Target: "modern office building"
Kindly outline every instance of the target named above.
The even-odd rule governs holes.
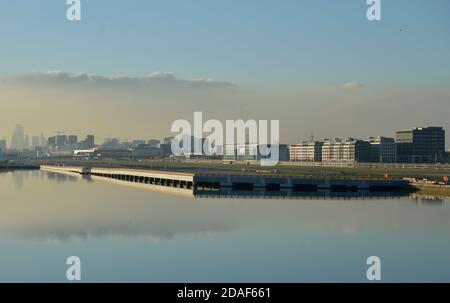
[[[95,139],[94,135],[87,135],[86,139],[80,143],[80,145],[81,149],[91,149],[95,147]]]
[[[146,143],[145,140],[133,140],[131,143],[133,147],[134,148],[138,147],[140,145],[144,145]]]
[[[29,150],[30,148],[30,139],[29,135],[25,135],[24,137],[23,144],[23,149],[25,150]]]
[[[40,147],[40,137],[38,136],[32,136],[31,141],[31,148],[33,151],[36,147]]]
[[[172,143],[174,139],[174,137],[165,137],[163,141],[165,143],[161,144],[160,143],[160,148],[163,155],[164,156],[168,156],[172,155]]]
[[[159,147],[155,147],[149,144],[141,144],[134,148],[132,152],[132,156],[136,158],[146,158],[153,157],[161,155],[161,150]]]
[[[160,146],[160,140],[156,139],[151,139],[149,140],[148,140],[147,144],[152,147],[157,148],[161,147]]]
[[[56,144],[56,137],[52,136],[54,137],[49,137],[47,140],[47,146],[50,147],[54,147]]]
[[[380,163],[395,163],[397,160],[396,143],[394,138],[380,137],[370,137],[364,140],[370,143],[370,158],[369,162]]]
[[[224,160],[233,160],[248,161],[257,160],[258,156],[258,145],[256,144],[251,144],[248,143],[244,144],[227,144],[225,145],[225,149]]]
[[[348,139],[325,139],[322,149],[322,162],[346,162],[350,163],[361,162],[370,162],[370,144],[369,142],[357,139],[350,138]]]
[[[11,149],[17,150],[19,151],[23,150],[24,146],[25,137],[23,125],[17,124],[14,131],[12,135],[11,145]]]
[[[263,146],[265,145],[251,144],[247,143],[245,144],[227,144],[223,147],[220,147],[221,151],[223,148],[223,159],[233,161],[233,160],[244,161],[251,161],[265,159],[274,159],[275,155],[270,154],[272,150],[277,148],[278,154],[278,161],[289,161],[289,146],[286,144],[282,144]]]
[[[318,162],[322,161],[322,152],[323,142],[317,141],[304,141],[304,142],[291,146],[289,151],[289,155],[290,161],[297,162]]]
[[[279,161],[289,161],[290,156],[289,153],[289,145],[285,144],[280,144],[278,145],[279,155]]]
[[[257,150],[257,158],[258,160],[265,159],[272,160],[285,161],[289,161],[289,146],[286,144],[280,144],[274,145],[268,144],[270,145],[258,145]],[[272,154],[272,150],[278,151],[277,152],[278,159],[274,158],[277,156]]]
[[[45,134],[41,133],[40,138],[40,147],[47,147],[47,140],[44,135]]]
[[[100,147],[101,149],[106,150],[115,150],[124,149],[125,144],[121,144],[119,139],[117,138],[106,138],[103,143]]]
[[[412,128],[408,130],[397,131],[396,135],[397,153],[397,161],[400,163],[438,163],[445,160],[445,130],[441,127],[428,127],[424,128]]]
[[[59,147],[61,147],[67,145],[68,139],[67,141],[67,136],[65,135],[57,135],[56,138],[56,143],[55,145]]]
[[[76,146],[78,143],[78,137],[75,135],[69,135],[67,140],[67,144],[71,146]]]
[[[4,139],[0,139],[0,153],[2,153],[6,151],[7,149],[7,143],[6,139],[2,138]]]
[[[160,149],[163,156],[168,156],[172,155],[172,149],[171,144],[167,143],[163,143],[165,144],[160,144]]]

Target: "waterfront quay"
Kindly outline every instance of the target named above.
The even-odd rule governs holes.
[[[284,175],[276,175],[260,173],[246,173],[213,171],[203,172],[181,172],[158,170],[149,170],[122,168],[112,168],[73,166],[58,166],[42,165],[41,169],[46,171],[66,173],[73,173],[94,178],[99,178],[139,184],[166,191],[188,191],[196,195],[258,195],[279,196],[327,194],[333,193],[345,195],[391,193],[409,191],[411,187],[407,181],[399,179],[385,179],[341,178],[337,179]]]

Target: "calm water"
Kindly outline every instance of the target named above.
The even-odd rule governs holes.
[[[158,193],[110,183],[38,171],[0,173],[0,282],[38,281],[66,281],[66,257],[74,255],[80,257],[82,262],[82,280],[86,282],[251,282],[339,282],[366,281],[367,257],[374,255],[382,259],[382,280],[386,282],[433,281],[450,282],[450,212],[449,201],[426,202],[409,198],[345,200],[307,200],[197,199]]]

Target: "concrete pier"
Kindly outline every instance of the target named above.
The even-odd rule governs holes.
[[[209,173],[187,173],[117,168],[106,168],[67,166],[41,166],[42,170],[71,173],[98,178],[143,185],[156,189],[167,191],[172,189],[189,191],[195,195],[257,195],[280,196],[305,195],[325,195],[332,193],[339,195],[350,195],[354,193],[369,193],[398,192],[410,189],[409,185],[405,180],[382,179],[330,179],[310,178],[291,176],[277,176],[261,174],[246,175],[242,174],[230,174],[225,172]]]

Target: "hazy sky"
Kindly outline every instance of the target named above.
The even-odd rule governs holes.
[[[381,135],[393,136],[396,129],[439,124],[450,130],[450,17],[450,0],[382,0],[382,22],[367,22],[365,0],[285,0],[281,1],[257,0],[230,1],[220,0],[161,1],[141,0],[82,0],[82,21],[67,22],[65,0],[31,1],[18,0],[12,1],[0,0],[0,137],[6,136],[9,142],[15,123],[22,123],[27,133],[53,135],[58,131],[80,134],[94,133],[100,138],[115,136],[123,139],[163,137],[170,134],[170,123],[179,118],[192,119],[194,110],[204,111],[206,118],[231,119],[280,119],[281,140],[288,143],[308,138],[312,130],[319,137],[333,137]]]

